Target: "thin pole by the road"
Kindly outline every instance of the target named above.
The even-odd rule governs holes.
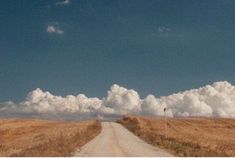
[[[164,112],[165,120],[165,138],[167,138],[167,121],[166,112],[166,108],[164,108]]]

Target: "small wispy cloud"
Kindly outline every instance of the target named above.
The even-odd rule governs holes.
[[[166,26],[160,26],[156,27],[151,33],[151,36],[156,37],[156,36],[169,37],[167,36],[172,35],[173,32],[171,28]]]
[[[159,26],[158,28],[158,32],[161,33],[168,33],[172,31],[170,28],[163,26]]]
[[[64,31],[63,30],[58,27],[60,26],[54,25],[48,25],[46,29],[47,32],[50,33],[59,34],[60,35],[64,33]]]
[[[60,1],[56,2],[56,5],[67,5],[72,1],[68,0],[62,0],[64,1]]]

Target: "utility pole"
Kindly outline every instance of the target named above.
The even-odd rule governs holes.
[[[167,138],[167,123],[166,110],[168,109],[164,108],[164,112],[165,120],[165,138]]]

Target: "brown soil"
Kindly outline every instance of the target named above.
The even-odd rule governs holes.
[[[39,156],[69,156],[83,145],[92,139],[101,132],[101,125],[99,121],[82,121],[78,122],[66,121],[55,121],[43,120],[21,119],[0,119],[0,156],[28,156],[32,157]]]
[[[173,154],[179,156],[235,156],[235,119],[209,118],[167,118],[167,138],[165,135],[165,127],[164,118],[156,117],[125,116],[120,120],[118,122],[125,126],[125,127],[144,140],[149,143],[158,146],[167,150]]]

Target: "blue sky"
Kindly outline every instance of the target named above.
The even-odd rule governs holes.
[[[58,95],[62,95],[84,93],[89,96],[104,97],[110,86],[114,83],[137,90],[142,97],[151,93],[158,96],[165,95],[187,89],[195,88],[219,80],[226,80],[235,85],[235,1],[231,0],[115,0],[68,0],[64,1],[54,0],[39,0],[35,1],[27,0],[1,0],[0,11],[0,101],[22,101],[28,92],[38,87]]]

